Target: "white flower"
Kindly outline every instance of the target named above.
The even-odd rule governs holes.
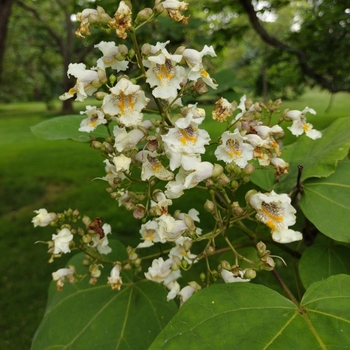
[[[232,122],[233,123],[239,119],[245,116],[249,116],[256,112],[255,111],[257,110],[255,109],[256,105],[254,104],[252,104],[247,110],[246,103],[246,97],[245,95],[241,97],[239,105],[236,108],[241,110],[241,112],[237,114],[235,118]]]
[[[244,138],[240,134],[239,130],[235,129],[234,133],[227,131],[222,134],[222,145],[218,146],[215,152],[215,156],[216,156],[218,160],[222,160],[227,163],[235,162],[239,167],[244,168],[247,164],[249,160],[253,158],[253,147],[249,144],[243,142]]]
[[[221,275],[221,276],[225,282],[225,283],[244,282],[248,282],[251,280],[249,279],[243,279],[243,278],[245,271],[246,270],[241,271],[241,269],[239,272],[239,276],[234,276],[234,274],[232,272],[225,269],[222,269],[220,273]]]
[[[112,251],[111,247],[108,246],[109,243],[107,235],[111,233],[111,227],[109,224],[105,223],[104,225],[103,223],[102,229],[104,233],[104,237],[100,239],[98,235],[94,235],[92,236],[92,240],[93,244],[92,247],[96,247],[99,253],[102,254],[108,254]]]
[[[121,288],[122,282],[122,278],[120,275],[121,270],[121,266],[118,264],[116,264],[112,269],[108,278],[108,280],[107,284],[108,284],[111,286],[112,290],[120,290]]]
[[[41,209],[33,211],[38,214],[32,219],[32,222],[35,228],[36,227],[38,226],[43,227],[47,226],[56,218],[56,214],[54,213],[48,213],[46,209],[43,208]]]
[[[123,154],[120,155],[115,157],[114,156],[113,161],[117,172],[123,171],[128,172],[129,172],[129,170],[131,162],[131,158],[127,157]]]
[[[143,132],[142,131],[138,129],[134,129],[132,130],[128,133],[125,128],[121,128],[117,126],[115,126],[113,130],[113,134],[115,137],[115,143],[114,145],[118,152],[122,152],[127,149],[130,149],[137,145],[140,140],[145,136]]]
[[[143,115],[141,112],[146,106],[149,101],[149,99],[145,97],[145,93],[141,89],[140,85],[135,85],[129,80],[125,78],[121,78],[117,84],[112,88],[110,90],[111,94],[105,96],[103,102],[102,108],[104,112],[109,114],[113,116],[118,115],[120,122],[127,126],[136,126],[142,121]]]
[[[189,249],[185,249],[187,245],[191,245],[192,240],[188,237],[186,237],[180,236],[175,242],[176,246],[171,249],[169,253],[169,257],[172,258],[175,256],[180,260],[184,259],[190,264],[194,263],[197,256],[197,255],[191,253]]]
[[[52,273],[52,275],[53,281],[57,281],[57,290],[60,291],[61,291],[64,285],[64,281],[67,276],[68,279],[70,284],[74,282],[74,278],[73,276],[74,272],[71,269],[67,268],[62,268]]]
[[[167,295],[167,301],[174,299],[178,294],[180,290],[180,286],[178,282],[176,281],[172,281],[165,286],[169,289],[169,293]]]
[[[142,63],[149,68],[146,73],[146,82],[152,87],[156,87],[151,91],[154,97],[168,100],[169,99],[173,100],[177,98],[177,91],[181,88],[180,84],[186,76],[185,68],[175,65],[181,61],[182,57],[181,55],[171,55],[164,47],[166,44],[161,48],[158,55],[147,57],[149,58]],[[158,43],[158,47],[162,47],[162,43]]]
[[[162,242],[170,241],[174,241],[178,239],[188,228],[184,221],[174,219],[172,216],[164,214],[157,219],[158,225],[159,225],[158,234]]]
[[[203,68],[202,59],[204,55],[209,55],[216,58],[216,54],[213,47],[205,45],[203,49],[199,52],[193,49],[185,49],[182,54],[184,58],[190,69],[188,76],[189,80],[195,81],[200,78],[208,85],[214,89],[216,89],[218,85],[213,80],[209,75],[207,71]]]
[[[86,70],[86,65],[82,63],[76,64],[78,63],[69,64],[67,73],[68,77],[71,75],[75,76],[77,79],[75,86],[70,89],[70,90],[59,97],[62,100],[66,100],[72,97],[76,94],[76,101],[83,101],[89,96],[90,96],[102,85],[100,81],[106,74],[100,70]]]
[[[87,107],[86,105],[86,111],[81,111],[80,114],[87,114],[88,118],[82,120],[80,126],[79,131],[86,132],[90,132],[94,130],[98,125],[107,123],[107,121],[104,117],[104,115],[102,111],[98,108],[96,106],[92,106],[88,105]]]
[[[158,223],[155,221],[148,221],[148,222],[142,225],[141,226],[140,233],[142,237],[143,242],[139,243],[137,247],[138,248],[144,248],[152,246],[155,243],[160,242],[161,240],[157,232],[158,230]]]
[[[152,266],[148,267],[148,272],[145,273],[145,277],[149,280],[159,283],[163,283],[167,286],[171,284],[172,282],[177,280],[181,275],[181,271],[178,269],[173,271],[172,267],[175,262],[170,258],[165,261],[161,258],[152,260]]]
[[[222,97],[215,103],[215,107],[212,113],[212,118],[213,120],[217,120],[220,122],[224,122],[229,117],[231,117],[235,109],[233,105],[226,99]]]
[[[63,228],[57,235],[55,234],[52,235],[52,239],[54,242],[54,249],[53,254],[66,253],[70,252],[69,244],[72,240],[73,239],[73,235],[69,229],[67,228]]]
[[[183,24],[187,24],[188,22],[189,17],[186,17],[181,14],[181,11],[184,11],[188,9],[189,4],[185,2],[181,2],[176,0],[166,0],[161,4],[166,11],[167,11],[170,18],[178,22],[182,22]]]
[[[195,124],[191,123],[188,127],[182,129],[176,126],[170,129],[166,135],[162,135],[162,139],[164,143],[166,154],[170,160],[170,169],[173,170],[181,166],[186,170],[195,170],[197,166],[200,162],[200,158],[199,154],[205,153],[205,145],[209,144],[210,137],[207,131],[197,128]]]
[[[321,132],[314,129],[313,128],[312,124],[306,122],[305,113],[309,112],[312,114],[317,114],[315,113],[317,112],[310,108],[306,107],[303,111],[292,110],[287,112],[286,114],[286,118],[287,120],[291,120],[293,121],[292,126],[288,127],[288,128],[292,133],[293,135],[298,136],[299,136],[305,132],[308,137],[315,140],[322,137],[322,133]]]
[[[193,104],[189,104],[187,107],[183,107],[181,110],[181,115],[182,113],[183,118],[179,118],[175,123],[175,125],[179,128],[184,129],[191,125],[190,124],[198,126],[198,125],[202,123],[205,118],[205,110],[201,108],[197,108],[197,104],[191,105]]]
[[[197,291],[201,289],[201,288],[197,283],[193,281],[188,283],[190,284],[182,288],[178,294],[180,298],[180,307]]]
[[[189,189],[194,187],[198,185],[198,183],[212,176],[214,166],[209,162],[200,162],[198,161],[195,165],[195,170],[191,170],[187,171],[181,167],[175,178],[175,181],[171,181],[167,183],[165,193],[167,197],[173,199],[181,197],[185,189]]]
[[[159,156],[156,151],[151,152],[145,150],[139,152],[135,157],[138,161],[142,162],[142,169],[141,178],[144,182],[153,176],[159,179],[164,181],[173,180],[174,174],[166,169],[157,158]]]
[[[291,200],[289,196],[285,194],[278,194],[272,191],[266,194],[258,193],[251,195],[249,201],[253,208],[257,211],[256,218],[268,226],[271,230],[273,240],[280,243],[287,243],[300,240],[302,239],[302,233],[288,229],[288,227],[294,225],[296,221],[295,215],[296,211],[291,204]]]
[[[125,71],[128,67],[128,61],[120,61],[116,59],[116,55],[119,53],[119,49],[115,46],[115,42],[107,42],[103,41],[98,44],[94,46],[101,50],[104,56],[97,60],[97,67],[104,69],[107,67],[110,67],[117,70],[117,72],[121,71]]]

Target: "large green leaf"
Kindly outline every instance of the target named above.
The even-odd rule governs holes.
[[[106,127],[100,126],[94,131],[90,133],[82,132],[78,131],[80,124],[82,119],[86,118],[86,116],[78,115],[67,115],[49,119],[42,122],[32,127],[31,126],[31,131],[38,137],[48,140],[70,139],[76,141],[83,142],[87,142],[91,140],[91,136],[98,138],[100,137],[104,138],[107,136],[107,132]]]
[[[350,176],[350,161],[345,159],[339,163],[336,172],[327,178],[317,179],[310,179],[306,181],[304,186],[303,195],[300,201],[300,205],[304,214],[321,232],[337,241],[346,242],[350,242]]]
[[[278,293],[263,286],[246,283],[241,283],[214,285],[197,293],[189,299],[158,336],[149,350],[168,349],[192,349],[228,349],[251,350],[272,349],[281,350],[298,349],[298,350],[347,348],[350,344],[350,275],[337,275],[323,281],[313,284],[305,294],[299,307]]]
[[[333,275],[340,274],[350,274],[350,248],[340,245],[331,245],[315,244],[305,250],[299,262],[299,274],[304,287],[307,288],[313,283],[327,278]]]
[[[263,189],[269,191],[272,189],[279,193],[289,193],[296,184],[298,173],[298,165],[302,165],[303,169],[301,181],[314,177],[319,178],[328,176],[334,172],[338,161],[344,158],[348,153],[350,145],[350,118],[340,118],[336,120],[327,128],[322,133],[323,135],[321,139],[313,140],[303,135],[298,138],[297,141],[283,148],[282,153],[282,158],[291,165],[289,167],[289,172],[286,176],[281,176],[280,181],[276,183],[272,172],[268,171],[269,177],[266,178],[266,169],[258,169],[251,177],[252,181]]]
[[[122,274],[123,285],[120,291],[111,290],[111,287],[106,284],[110,269],[105,267],[99,283],[95,286],[90,286],[88,282],[88,275],[82,282],[70,285],[67,282],[61,292],[57,292],[54,282],[50,288],[48,305],[43,319],[33,339],[32,350],[58,349],[90,350],[101,349],[105,350],[114,349],[147,349],[157,335],[168,322],[178,309],[174,301],[167,302],[166,298],[167,292],[164,287],[156,283],[145,280],[133,281],[131,272]],[[75,266],[79,272],[82,267],[83,254],[77,254],[68,262]],[[116,248],[121,252],[123,247]],[[119,253],[119,259],[124,258]]]

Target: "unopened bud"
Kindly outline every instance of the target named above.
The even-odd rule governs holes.
[[[92,238],[90,234],[85,234],[87,235],[82,236],[82,240],[84,244],[87,244],[91,242]]]
[[[245,271],[244,276],[242,277],[249,279],[254,279],[256,276],[256,272],[255,270],[251,268],[247,268]]]
[[[195,91],[199,94],[204,94],[208,92],[208,90],[207,86],[203,80],[199,79],[195,82]]]
[[[230,179],[228,178],[226,174],[222,173],[224,174],[222,174],[217,178],[217,182],[222,185],[224,186],[230,183]]]
[[[215,206],[213,202],[209,200],[206,200],[205,204],[204,205],[205,212],[206,211],[210,213],[214,213]]]
[[[152,46],[148,43],[146,43],[142,45],[141,49],[141,53],[146,56],[150,54],[152,49]]]
[[[202,272],[199,276],[200,280],[203,282],[205,282],[206,278],[206,274]]]
[[[223,260],[220,265],[221,265],[221,267],[222,269],[231,270],[231,266],[228,261],[224,260]]]
[[[95,93],[94,96],[96,99],[96,100],[101,101],[102,101],[107,94],[107,93],[100,91],[99,91]]]
[[[196,226],[195,226],[193,218],[190,215],[186,214],[184,216],[184,222],[189,229],[190,231],[194,232],[196,230]]]
[[[136,219],[142,219],[144,217],[146,209],[142,204],[137,204],[135,210],[133,212],[133,217]]]
[[[192,242],[190,239],[186,239],[185,241],[184,239],[183,246],[184,249],[187,253],[191,248],[193,243]]]
[[[135,20],[135,24],[138,25],[145,22],[149,20],[153,14],[153,10],[150,8],[144,8],[144,9],[140,11],[137,15]]]
[[[215,163],[214,166],[212,174],[213,179],[214,178],[216,178],[222,174],[224,170],[222,166],[219,164]]]
[[[245,197],[246,203],[250,203],[250,198],[252,195],[257,193],[257,191],[255,190],[250,190],[246,193]]]
[[[246,175],[251,175],[255,170],[255,168],[253,164],[248,163],[244,168],[243,170]]]
[[[111,85],[114,85],[117,80],[117,77],[113,74],[112,73],[109,77],[109,81]]]
[[[101,149],[103,147],[102,143],[96,140],[93,140],[91,143],[91,147],[95,149]]]

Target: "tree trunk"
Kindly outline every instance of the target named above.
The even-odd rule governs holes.
[[[0,83],[1,81],[3,67],[3,63],[5,50],[5,44],[6,40],[8,23],[11,13],[11,9],[13,4],[14,4],[15,0],[0,0]]]

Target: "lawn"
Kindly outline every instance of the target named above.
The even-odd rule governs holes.
[[[113,231],[123,242],[128,242],[130,234],[138,232],[138,224],[131,220],[131,214],[118,208],[117,203],[113,201],[105,191],[107,184],[103,181],[93,179],[104,175],[103,159],[96,150],[91,149],[88,144],[76,143],[72,141],[47,141],[36,138],[30,131],[30,127],[55,115],[46,111],[43,103],[18,103],[12,104],[0,105],[0,145],[1,149],[0,166],[0,212],[1,238],[0,242],[1,256],[0,302],[1,304],[0,329],[2,336],[0,340],[0,349],[9,350],[26,349],[30,347],[31,339],[43,315],[47,296],[47,290],[51,277],[51,272],[63,266],[67,259],[63,258],[57,260],[52,264],[47,263],[49,256],[46,252],[46,246],[41,244],[34,245],[35,241],[41,240],[45,241],[51,238],[52,228],[33,228],[31,221],[34,209],[45,208],[58,212],[68,208],[79,208],[80,212],[93,217],[100,216],[113,227]],[[283,108],[297,109],[301,110],[306,106],[314,108],[317,112],[317,116],[311,116],[310,121],[319,129],[326,127],[334,118],[349,116],[350,102],[349,94],[338,94],[334,96],[332,107],[329,112],[325,112],[330,100],[330,95],[324,92],[311,91],[298,100],[284,104]],[[209,119],[205,126],[219,135],[218,125]]]

